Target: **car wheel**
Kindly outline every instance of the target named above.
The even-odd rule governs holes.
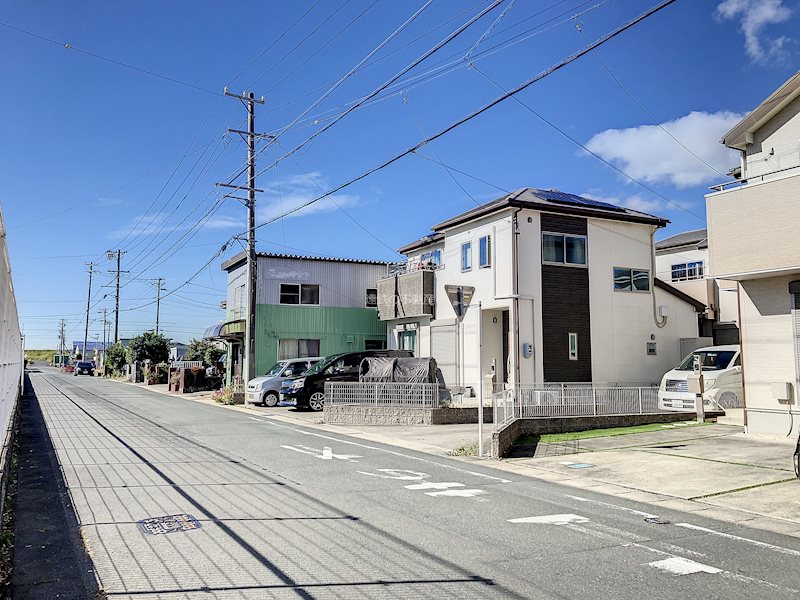
[[[264,397],[263,404],[268,407],[273,407],[277,406],[278,402],[278,395],[274,392],[268,392]]]
[[[309,407],[314,411],[322,411],[324,407],[325,396],[323,392],[314,392],[309,399]]]

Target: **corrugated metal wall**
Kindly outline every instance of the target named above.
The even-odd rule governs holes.
[[[258,277],[257,300],[258,304],[278,304],[280,283],[305,283],[318,284],[320,288],[320,305],[338,307],[365,307],[366,288],[377,288],[377,281],[386,276],[387,270],[386,265],[377,265],[341,262],[259,257],[258,264]]]
[[[278,339],[320,339],[320,355],[328,355],[342,352],[364,350],[366,340],[386,340],[386,325],[377,319],[377,311],[373,309],[350,307],[326,307],[271,305],[258,304],[256,316],[256,372],[263,375],[277,360]]]

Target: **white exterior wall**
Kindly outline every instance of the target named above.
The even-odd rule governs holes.
[[[755,132],[753,136],[753,143],[748,145],[745,155],[745,172],[742,178],[748,178],[800,165],[800,96],[785,107],[767,123]]]
[[[335,307],[357,307],[364,308],[366,303],[366,288],[377,288],[377,281],[387,275],[387,266],[357,263],[280,258],[259,256],[258,263],[257,304],[280,304],[280,283],[305,283],[318,284],[320,288],[320,305]]]
[[[675,252],[665,251],[656,255],[656,275],[659,279],[676,286],[682,282],[672,282],[672,275],[671,268],[673,264],[677,264],[688,263],[698,261],[704,261],[706,272],[708,271],[708,249],[682,249]],[[705,301],[699,297],[698,300]]]
[[[781,277],[757,279],[742,282],[741,295],[742,322],[741,328],[746,406],[747,410],[748,432],[752,433],[782,436],[789,434],[791,420],[788,406],[772,399],[771,383],[790,382],[794,384],[796,396],[800,385],[795,369],[790,297],[788,290],[788,283],[798,279],[797,275]],[[798,407],[797,403],[790,405],[794,414],[794,424],[791,430],[791,436],[797,436],[800,423]]]
[[[594,382],[657,383],[665,372],[677,365],[680,359],[680,338],[694,338],[698,336],[697,316],[693,306],[659,289],[655,289],[656,306],[668,306],[670,314],[664,327],[659,329],[654,320],[652,293],[614,291],[613,268],[618,267],[651,270],[650,226],[610,221],[590,220],[588,226],[588,248],[591,309],[592,371]],[[657,355],[647,355],[647,344],[650,340],[657,343]]]

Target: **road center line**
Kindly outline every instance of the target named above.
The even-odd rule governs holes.
[[[494,480],[500,483],[512,483],[511,480],[476,472],[450,465],[423,458],[410,455],[399,452],[373,446],[322,434],[304,431],[297,428],[276,423],[273,421],[265,421],[264,423],[272,426],[290,430],[300,434],[309,435],[341,443],[386,453],[430,464],[464,473],[478,477]]]
[[[787,554],[793,556],[800,556],[800,551],[782,547],[752,539],[742,537],[732,534],[721,532],[703,527],[687,523],[677,523],[676,526],[688,529],[719,536],[725,538],[743,542],[763,548],[769,549],[783,554]]]

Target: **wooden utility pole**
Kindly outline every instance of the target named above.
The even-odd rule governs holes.
[[[86,361],[87,347],[88,333],[92,287],[92,282],[94,263],[90,262],[87,265],[89,270],[88,271],[89,276],[88,283],[88,287],[87,304],[85,326],[82,355],[82,359]]]
[[[116,274],[115,312],[115,318],[114,341],[115,343],[119,342],[119,315],[120,293],[121,256],[126,252],[119,249],[115,251],[111,250],[107,251],[107,256],[111,261],[116,254],[116,270],[111,272]]]
[[[102,323],[103,331],[103,336],[102,357],[101,362],[103,369],[103,374],[105,375],[106,356],[107,346],[107,327],[108,323],[107,318],[107,309],[103,308],[100,312],[102,313],[103,317]]]
[[[225,95],[239,100],[246,106],[248,114],[248,130],[244,131],[232,129],[228,129],[228,133],[237,133],[247,140],[248,148],[248,183],[245,187],[229,183],[219,183],[218,186],[247,191],[247,199],[232,195],[225,196],[238,200],[244,204],[247,209],[247,300],[247,318],[245,332],[245,383],[255,377],[255,335],[256,301],[257,263],[255,230],[255,220],[256,192],[264,192],[256,188],[256,163],[255,142],[256,138],[273,139],[274,136],[255,133],[255,104],[265,104],[264,98],[256,99],[253,92],[244,92],[240,95],[230,93],[226,87],[224,91]]]
[[[60,366],[63,367],[63,357],[65,353],[65,347],[66,343],[65,336],[66,321],[61,318],[59,326],[59,356]]]

